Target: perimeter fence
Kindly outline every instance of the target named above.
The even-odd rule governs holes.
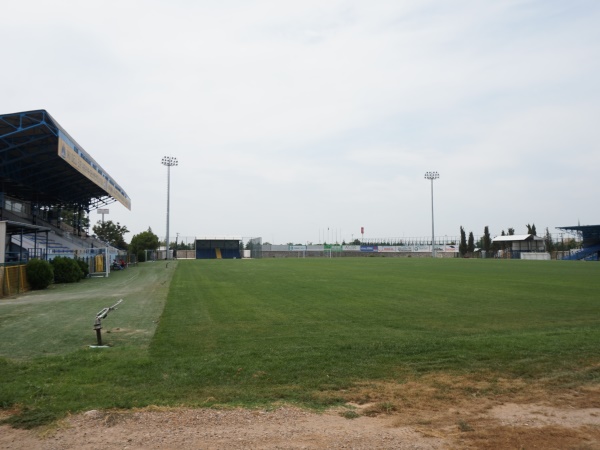
[[[9,263],[0,265],[0,298],[8,296],[16,295],[29,290],[30,288],[27,281],[26,270],[26,266],[22,264],[11,264]]]

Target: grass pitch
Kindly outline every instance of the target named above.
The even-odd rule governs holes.
[[[133,278],[123,285],[135,292],[140,306],[137,319],[131,301],[126,300],[122,307],[106,320],[112,349],[98,351],[85,348],[66,325],[74,316],[73,301],[54,302],[54,309],[41,309],[56,325],[55,332],[77,342],[77,347],[58,355],[46,356],[20,351],[21,346],[33,345],[29,336],[14,336],[15,343],[0,350],[0,407],[17,412],[8,420],[26,426],[54,419],[70,411],[101,408],[125,408],[150,405],[267,405],[282,401],[321,408],[349,400],[345,393],[366,382],[389,381],[398,383],[436,373],[450,373],[487,378],[512,378],[558,386],[574,386],[598,382],[600,357],[600,281],[598,264],[552,261],[447,260],[374,258],[322,259],[181,261],[166,268],[164,263],[148,263],[110,277],[105,284],[139,271],[140,290]],[[19,320],[15,305],[0,305],[0,338],[7,339],[1,332]],[[158,293],[172,272],[172,281],[158,327],[146,310],[159,311],[165,298]],[[41,313],[32,308],[26,311],[30,320],[37,321]],[[119,335],[115,328],[138,331]],[[92,338],[88,323],[82,334]]]

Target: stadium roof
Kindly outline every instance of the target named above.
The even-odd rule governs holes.
[[[543,240],[543,238],[529,234],[523,235],[513,235],[497,236],[492,239],[492,242],[505,242],[526,241],[536,241]]]
[[[600,225],[578,225],[578,226],[556,227],[559,229],[564,230],[570,232],[577,232],[581,233],[582,239],[582,243],[584,247],[600,244]]]
[[[58,123],[46,110],[37,110],[0,115],[0,191],[12,197],[45,205],[79,205],[89,210],[118,201],[131,210],[131,201],[125,192],[115,181]]]
[[[201,237],[197,237],[194,239],[199,240],[235,240],[240,241],[244,239],[240,236],[205,236]]]

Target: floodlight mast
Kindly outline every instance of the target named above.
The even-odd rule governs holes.
[[[425,172],[425,179],[431,180],[431,200],[432,222],[432,256],[434,259],[436,255],[435,248],[435,244],[434,221],[434,214],[433,191],[433,181],[439,178],[439,172]]]
[[[169,156],[165,156],[162,160],[163,165],[167,166],[168,173],[167,186],[167,204],[166,227],[166,259],[169,260],[169,225],[170,203],[170,168],[173,166],[177,166],[178,162],[176,158]]]

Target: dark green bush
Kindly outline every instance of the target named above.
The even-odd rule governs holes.
[[[89,274],[89,263],[81,259],[78,259],[76,260],[79,266],[83,273],[82,279],[83,278],[87,278]]]
[[[54,268],[54,279],[55,283],[71,283],[80,281],[83,277],[83,272],[76,260],[64,257],[57,257],[52,260],[52,264]]]
[[[32,259],[27,263],[26,270],[26,274],[28,282],[31,288],[35,290],[39,290],[46,289],[52,282],[54,278],[54,271],[52,266],[48,261],[37,259]]]

